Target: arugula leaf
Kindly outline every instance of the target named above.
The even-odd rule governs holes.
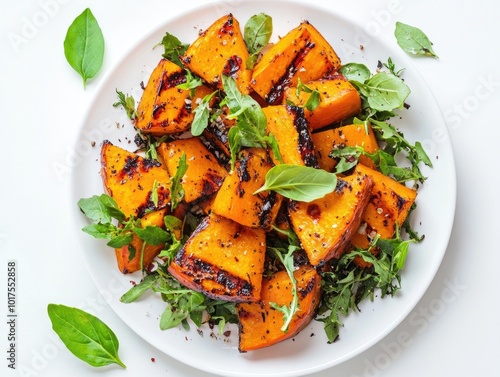
[[[196,88],[202,85],[203,85],[203,83],[202,79],[192,73],[190,70],[186,69],[186,82],[178,85],[177,84],[177,88],[185,90],[191,90],[190,94],[191,98],[194,97],[195,91]]]
[[[125,94],[121,92],[116,89],[116,92],[118,96],[118,101],[114,103],[113,102],[113,107],[123,106],[129,119],[134,120],[138,117],[135,106],[135,101],[133,97]]]
[[[164,53],[161,55],[165,58],[182,67],[183,66],[181,62],[179,57],[185,54],[186,51],[190,44],[185,44],[181,42],[178,38],[168,32],[167,31],[160,43],[164,48]]]
[[[186,162],[186,156],[184,152],[178,162],[178,163],[175,175],[171,180],[170,194],[171,196],[171,210],[173,211],[184,198],[184,190],[182,184],[182,180],[188,168],[188,164]]]
[[[267,45],[271,37],[273,30],[272,18],[268,15],[264,13],[259,13],[249,18],[244,27],[244,40],[250,55],[246,63],[247,69],[253,69],[258,59],[260,51]]]
[[[320,95],[319,91],[311,89],[302,82],[300,78],[298,80],[298,84],[296,90],[296,96],[299,97],[301,92],[303,91],[306,93],[310,94],[310,95],[305,103],[303,107],[308,110],[311,111],[315,110],[318,106],[320,102]]]
[[[395,32],[394,33],[397,40],[398,45],[406,52],[410,54],[417,55],[421,55],[433,57],[438,58],[438,57],[433,50],[432,46],[433,44],[421,29],[400,22],[396,22]]]
[[[124,294],[120,297],[120,301],[124,303],[130,303],[136,301],[142,294],[151,289],[157,278],[157,274],[146,275],[142,281],[131,288]]]
[[[333,173],[328,173],[327,171],[310,167],[295,165],[281,164],[273,167],[267,172],[264,185],[253,194],[268,190],[273,190],[286,197],[293,200],[306,202],[310,202],[326,195],[334,191],[337,184],[337,176]]]
[[[57,334],[66,346],[74,355],[92,366],[97,367],[103,366],[115,363],[126,369],[126,367],[120,359],[118,355],[119,342],[116,336],[113,332],[106,324],[96,317],[80,309],[61,305],[49,304],[47,310],[53,329]]]
[[[144,228],[134,228],[133,230],[136,235],[142,240],[146,242],[147,244],[152,245],[160,245],[164,244],[169,241],[171,237],[169,233],[157,226],[147,226]]]
[[[105,44],[102,31],[96,19],[89,8],[86,8],[72,23],[69,27],[64,42],[64,51],[66,59],[70,65],[83,79],[85,89],[87,80],[93,78],[100,70],[103,64]]]
[[[294,262],[293,255],[295,251],[299,249],[299,247],[293,245],[289,245],[287,251],[284,256],[279,248],[267,248],[273,252],[273,253],[280,261],[284,266],[287,273],[290,279],[292,286],[291,292],[292,294],[292,300],[289,306],[286,305],[280,306],[273,302],[270,302],[270,306],[279,311],[283,313],[283,317],[284,323],[280,330],[286,333],[288,330],[289,325],[295,314],[299,309],[299,301],[297,289],[297,282],[294,275]]]
[[[133,239],[133,237],[132,233],[124,232],[122,232],[122,233],[112,237],[108,243],[106,245],[115,248],[119,248],[123,246],[127,245],[131,243]]]
[[[205,96],[203,98],[196,108],[193,110],[195,114],[191,127],[191,134],[194,136],[200,136],[209,124],[210,114],[211,109],[210,108],[210,102],[214,96],[218,92],[216,91],[212,92],[212,93]]]

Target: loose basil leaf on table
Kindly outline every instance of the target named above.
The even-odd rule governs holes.
[[[95,367],[103,366],[115,363],[125,368],[126,367],[120,359],[118,355],[119,342],[116,336],[110,328],[98,318],[82,310],[77,308],[54,304],[49,304],[47,308],[48,314],[54,330],[69,350],[77,357],[89,364]]]
[[[411,26],[400,22],[396,22],[395,32],[394,33],[397,40],[398,45],[406,52],[410,54],[417,55],[421,55],[433,57],[438,58],[438,57],[433,50],[432,46],[433,44],[422,30],[416,27]]]
[[[73,22],[68,29],[64,42],[64,51],[66,59],[73,69],[80,74],[83,79],[84,87],[85,88],[87,80],[93,78],[101,69],[103,62],[105,45],[102,31],[96,19],[89,8],[86,8]]]

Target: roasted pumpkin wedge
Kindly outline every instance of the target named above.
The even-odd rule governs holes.
[[[169,266],[168,271],[185,286],[196,291],[202,292],[211,298],[225,300],[233,302],[254,302],[260,299],[262,279],[266,248],[265,233],[264,229],[255,229],[247,227],[211,212],[198,226]]]
[[[305,83],[308,89],[319,92],[319,105],[313,110],[304,109],[305,117],[313,131],[329,125],[343,120],[360,112],[361,108],[361,99],[359,94],[352,84],[341,75],[335,75],[331,77]],[[296,87],[291,87],[285,90],[283,103],[290,102],[300,107],[304,107],[309,99],[311,94],[306,91]]]
[[[138,106],[137,111],[138,116],[136,122],[136,126],[141,132],[158,136],[169,134],[181,133],[188,130],[194,118],[194,110],[197,106],[199,99],[212,92],[208,87],[203,85],[196,88],[192,98],[190,90],[180,89],[176,86],[186,82],[186,71],[174,63],[166,59],[162,59],[152,73],[146,86]]]
[[[372,190],[373,182],[372,177],[355,171],[354,174],[338,179],[337,187],[333,192],[321,198],[308,203],[289,201],[289,214],[292,225],[312,265],[317,266],[333,258],[339,258],[346,250],[353,235],[358,229]]]
[[[341,67],[341,61],[332,47],[310,22],[305,21],[291,31],[268,50],[264,54],[254,68],[251,83],[252,87],[268,104],[275,105],[282,102],[284,91],[289,87],[296,86],[299,78],[304,83],[334,74]]]
[[[143,217],[148,212],[162,209],[168,206],[170,202],[170,177],[167,171],[158,161],[146,159],[139,155],[128,151],[114,145],[108,141],[104,141],[101,150],[101,174],[106,193],[112,197],[117,203],[122,212],[127,216]],[[157,200],[152,199],[152,191],[156,192]]]
[[[256,303],[241,303],[236,306],[239,322],[239,348],[240,352],[255,350],[270,346],[294,336],[310,323],[319,304],[321,292],[321,277],[315,269],[308,265],[302,265],[294,272],[294,276],[297,281],[297,288],[299,300],[299,310],[292,319],[287,332],[282,332],[283,320],[283,313],[273,308],[269,303],[275,303],[280,306],[290,305],[292,298],[292,283],[286,271],[280,271],[268,278],[263,279],[261,301]]]
[[[304,117],[304,110],[300,107],[285,105],[280,105],[276,106],[269,106],[263,109],[267,119],[267,132],[275,137],[279,145],[280,153],[285,164],[299,165],[313,167],[319,167],[317,158],[308,124]],[[277,158],[271,153],[272,157],[276,164],[278,164]]]
[[[115,249],[115,254],[119,271],[125,274],[136,272],[148,267],[148,266],[160,252],[164,245],[153,245],[145,244],[134,232],[132,242],[129,244]],[[165,207],[164,209],[148,213],[140,221],[142,229],[143,228],[150,226],[164,227],[164,217],[167,213],[167,209]]]
[[[238,20],[231,14],[227,14],[215,21],[209,28],[202,32],[198,38],[189,46],[185,54],[180,57],[181,62],[189,69],[207,82],[211,86],[223,89],[222,75],[230,76],[234,78],[241,93],[245,94],[249,94],[249,87],[252,71],[247,69],[246,65],[249,55],[240,27]]]
[[[371,127],[368,125],[368,134],[363,125],[352,124],[336,128],[313,133],[312,138],[319,162],[319,166],[323,169],[332,172],[338,162],[329,156],[330,152],[334,149],[346,146],[356,147],[357,146],[362,147],[366,152],[371,153],[378,151],[379,147],[376,137]],[[371,168],[375,168],[374,162],[367,156],[362,155],[358,158],[360,163]]]
[[[158,148],[158,153],[171,176],[175,175],[180,160],[183,154],[185,154],[188,167],[186,172],[181,180],[184,191],[184,199],[186,203],[190,203],[204,196],[207,196],[217,192],[228,172],[221,166],[217,160],[201,141],[199,138],[186,138],[176,140],[166,143],[162,143]]]
[[[417,196],[416,191],[377,171],[360,164],[355,167],[355,173],[367,175],[373,180],[374,184],[370,194],[370,199],[363,217],[360,229],[355,233],[351,243],[355,246],[365,249],[368,247],[375,234],[379,234],[381,238],[389,239],[394,236],[396,229],[396,224],[402,225],[406,219]]]
[[[258,227],[269,230],[277,215],[283,197],[273,191],[266,191],[253,195],[255,191],[264,185],[267,172],[274,166],[264,158],[266,151],[262,149],[249,149],[241,152],[239,160],[236,163],[233,172],[227,175],[212,204],[212,210],[213,212],[249,227]]]

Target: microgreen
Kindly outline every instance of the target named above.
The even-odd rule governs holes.
[[[117,95],[118,97],[118,101],[114,103],[113,104],[114,107],[122,106],[124,109],[129,119],[134,120],[138,117],[135,106],[135,99],[131,96],[127,95],[120,91],[116,90]]]
[[[188,165],[186,161],[186,156],[184,152],[178,162],[178,163],[174,177],[172,177],[171,182],[170,192],[171,198],[171,210],[173,211],[179,204],[183,200],[184,196],[184,190],[182,184],[182,180],[188,168]]]
[[[164,53],[161,55],[165,58],[178,65],[182,67],[182,64],[179,57],[183,55],[186,51],[189,45],[183,43],[176,37],[168,32],[167,31],[160,43],[164,48]]]

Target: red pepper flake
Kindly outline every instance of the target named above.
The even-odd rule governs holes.
[[[151,359],[151,363],[152,361],[154,363],[156,360],[153,356]]]
[[[135,286],[138,284],[136,282],[131,280],[130,283],[133,285],[131,286]]]

